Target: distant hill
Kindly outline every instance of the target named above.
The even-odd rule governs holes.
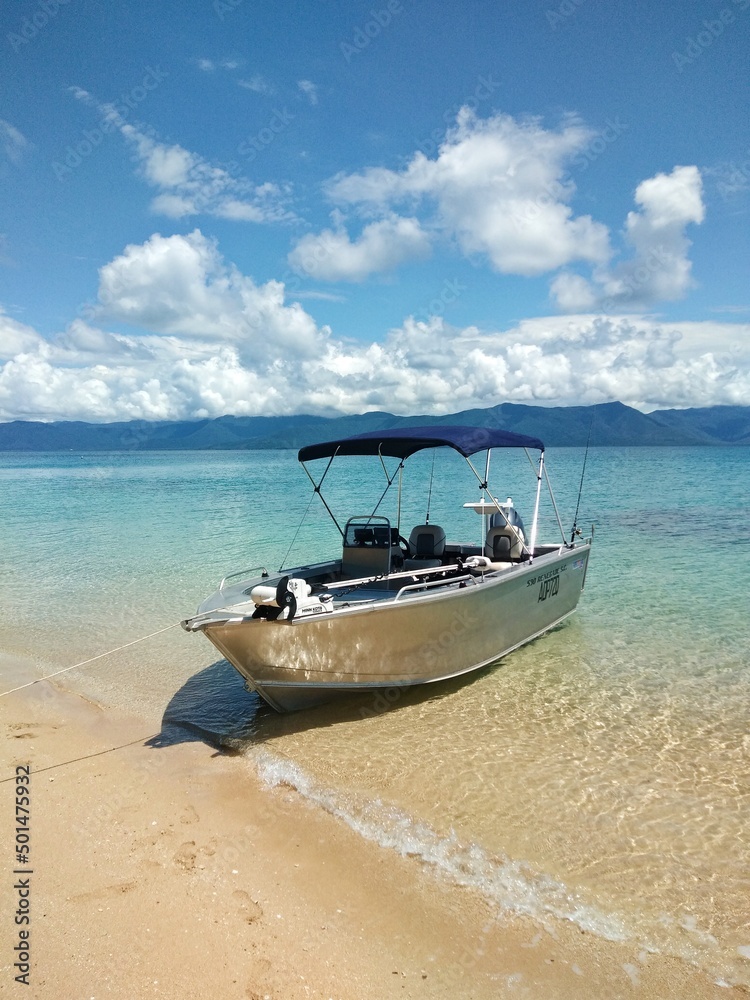
[[[618,402],[592,406],[544,407],[505,403],[490,408],[466,410],[452,415],[400,417],[383,411],[331,418],[308,415],[269,417],[223,416],[215,419],[151,422],[142,420],[114,423],[12,421],[0,424],[0,451],[83,451],[275,449],[298,448],[311,443],[384,428],[425,424],[482,424],[539,437],[549,446],[584,446],[591,428],[591,445],[750,445],[750,407],[731,406],[655,411],[648,415]]]
[[[650,415],[657,417],[662,426],[677,429],[686,430],[696,437],[696,443],[750,444],[750,407],[738,406],[714,406],[716,407],[660,411]]]

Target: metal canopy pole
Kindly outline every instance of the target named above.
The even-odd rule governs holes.
[[[311,482],[314,489],[314,493],[319,496],[327,511],[343,539],[344,532],[321,492],[320,488],[325,478],[339,449],[332,455],[320,480],[317,484],[307,468],[304,462],[300,463]]]
[[[550,496],[556,517],[561,533],[564,544],[566,541],[565,531],[563,527],[556,503],[547,470],[545,465],[544,470],[544,474]]]
[[[486,492],[489,499],[495,501],[488,487],[490,463],[491,461],[491,449],[487,450],[485,469],[485,475],[484,479]],[[487,535],[488,525],[490,522],[483,508],[482,519],[482,552],[484,554]]]
[[[400,536],[401,511],[402,491],[402,483],[404,462],[402,460],[399,466],[398,473],[399,473],[397,505],[397,530]]]
[[[395,479],[397,474],[403,467],[405,459],[401,459],[398,468],[390,478],[379,446],[378,453],[385,476],[387,485],[371,514],[370,518],[374,517],[382,502]],[[400,517],[400,493],[399,495],[399,519]],[[401,483],[399,478],[399,491]]]
[[[464,456],[466,462],[480,484],[480,490],[487,493],[489,499],[503,519],[505,524],[518,541],[523,549],[525,546],[525,540],[520,533],[516,525],[511,523],[503,508],[489,490],[487,480],[482,480],[468,457]],[[482,524],[484,532],[480,547],[484,548],[487,531],[484,511],[482,511]],[[537,507],[539,500],[539,493],[537,493]],[[531,460],[525,448],[527,458]],[[489,469],[489,461],[486,468]]]
[[[543,450],[540,454],[539,466],[537,474],[537,486],[530,544],[530,561],[533,561],[536,543],[537,532],[542,480],[544,469],[544,453]]]

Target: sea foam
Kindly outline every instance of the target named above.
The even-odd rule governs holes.
[[[500,916],[504,913],[529,916],[544,924],[551,918],[570,921],[582,929],[611,941],[627,941],[633,936],[619,917],[605,913],[588,904],[557,879],[536,870],[528,862],[490,854],[478,844],[460,842],[453,831],[447,836],[441,836],[430,825],[411,816],[401,809],[378,798],[368,799],[322,786],[294,762],[262,748],[249,750],[249,755],[262,781],[270,788],[282,786],[291,787],[306,800],[342,820],[359,835],[402,856],[416,858],[456,884],[476,890],[498,907]]]

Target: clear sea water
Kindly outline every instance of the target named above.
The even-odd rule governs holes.
[[[724,983],[750,983],[750,449],[596,448],[589,455],[578,523],[597,528],[586,588],[577,614],[560,628],[470,679],[404,692],[392,702],[366,694],[297,715],[278,716],[259,702],[204,638],[175,628],[59,677],[57,682],[103,704],[142,716],[164,743],[197,738],[240,750],[267,782],[292,784],[310,801],[386,847],[423,858],[441,877],[479,889],[503,912],[525,913],[547,926],[569,919],[590,932],[685,958]],[[109,650],[187,617],[227,572],[261,564],[290,566],[337,550],[338,535],[312,491],[292,451],[231,453],[0,454],[0,650],[13,655],[4,661],[3,689]],[[479,541],[481,520],[461,504],[479,498],[475,480],[452,453],[436,457],[430,516],[453,536]],[[371,510],[384,485],[381,467],[370,460],[345,460],[334,466],[325,483],[334,509],[344,517]],[[491,475],[498,497],[512,496],[529,521],[534,477],[523,455],[495,453]],[[550,475],[567,532],[575,509],[583,459],[582,449],[557,449],[548,454]],[[406,528],[424,519],[432,459],[420,454],[407,467],[402,523]],[[550,505],[546,505],[542,537],[560,538]],[[389,494],[382,511],[394,515]]]

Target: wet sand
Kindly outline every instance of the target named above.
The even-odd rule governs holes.
[[[288,787],[263,787],[246,758],[219,753],[202,742],[172,743],[157,739],[142,720],[121,716],[43,682],[0,699],[4,767],[1,780],[13,776],[16,764],[31,764],[29,875],[16,875],[14,783],[5,779],[0,787],[3,899],[0,921],[0,993],[9,996],[49,998],[205,998],[380,1000],[384,998],[603,998],[709,998],[748,995],[747,989],[717,986],[682,961],[644,952],[637,944],[610,943],[557,920],[544,927],[529,919],[496,912],[479,894],[454,886],[425,864],[372,844]],[[15,982],[17,880],[29,879],[30,986]]]

